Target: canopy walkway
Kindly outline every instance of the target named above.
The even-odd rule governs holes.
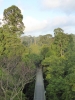
[[[34,100],[46,100],[45,97],[44,82],[43,81],[42,69],[40,68],[37,69],[36,80],[35,87],[34,96]]]

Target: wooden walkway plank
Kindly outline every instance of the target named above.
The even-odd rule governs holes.
[[[35,89],[34,96],[34,100],[46,100],[45,97],[44,82],[43,81],[42,69],[40,68],[38,68],[37,71],[36,78]]]

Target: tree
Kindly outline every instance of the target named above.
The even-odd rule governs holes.
[[[49,47],[47,46],[43,46],[41,50],[41,54],[43,57],[44,58],[45,58],[48,51],[49,51]]]
[[[39,38],[39,45],[44,45],[42,44],[50,45],[52,42],[52,35],[51,34],[48,34],[44,35],[40,35]]]
[[[3,19],[6,25],[8,25],[10,30],[12,33],[17,33],[15,34],[19,35],[23,34],[24,28],[25,28],[23,22],[22,23],[23,18],[23,14],[22,16],[21,11],[17,6],[13,5],[12,6],[4,10],[3,15]]]
[[[23,45],[22,44],[19,38],[18,39],[16,34],[14,34],[10,33],[9,30],[9,29],[7,25],[5,25],[1,28],[0,29],[0,55],[3,56],[7,55],[7,56],[11,55],[9,56],[14,55],[18,55],[23,54],[21,53],[25,51],[25,46]]]
[[[74,40],[73,42],[74,36],[72,39],[72,35],[65,34],[63,30],[60,28],[58,28],[53,31],[55,31],[55,35],[54,40],[51,46],[47,52],[45,52],[45,57],[42,62],[42,64],[41,62],[42,66],[45,66],[44,69],[45,84],[46,90],[46,94],[47,100],[74,100],[75,98],[75,94],[74,96],[75,92],[75,47]]]
[[[55,29],[54,30],[54,34],[55,36],[60,33],[63,33],[65,31],[63,29],[59,28]]]
[[[62,29],[60,28],[56,28],[58,29],[54,29],[55,34],[54,32],[55,36],[54,43],[56,46],[56,51],[59,52],[59,56],[64,56],[64,55],[67,51],[69,43],[71,43],[72,40],[73,42],[72,36],[64,33]]]
[[[33,80],[35,73],[34,75],[35,71],[35,67],[33,70],[30,65],[31,65],[31,64],[27,66],[26,65],[22,60],[21,62],[21,58],[18,56],[13,57],[15,56],[12,57],[8,59],[7,57],[2,59],[2,60],[0,59],[1,60],[0,65],[1,65],[0,68],[0,91],[2,95],[1,96],[2,100],[22,100],[22,92],[24,88],[24,86],[28,83]]]

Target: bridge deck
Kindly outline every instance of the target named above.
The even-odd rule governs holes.
[[[40,67],[38,70],[37,68],[36,80],[35,89],[34,96],[34,100],[45,100],[45,93],[43,80],[42,69]]]

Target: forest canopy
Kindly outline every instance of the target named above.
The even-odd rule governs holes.
[[[59,28],[54,29],[54,38],[51,34],[41,35],[37,37],[31,36],[25,36],[21,37],[21,33],[22,35],[24,32],[25,27],[23,21],[23,16],[21,13],[21,11],[17,6],[13,5],[12,6],[5,9],[3,13],[3,24],[0,28],[0,99],[3,100],[26,100],[30,99],[26,96],[30,93],[28,91],[25,95],[23,92],[23,90],[28,83],[35,81],[35,79],[36,71],[37,67],[41,67],[43,70],[44,81],[46,92],[46,99],[49,100],[75,100],[75,35],[73,34],[69,34],[65,33],[63,29]],[[31,85],[28,90],[31,88]]]

